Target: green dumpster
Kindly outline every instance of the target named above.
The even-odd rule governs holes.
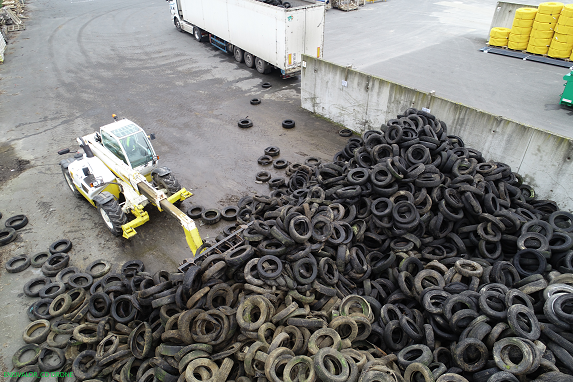
[[[563,92],[561,96],[560,104],[568,105],[569,106],[573,106],[573,71],[564,76],[563,78],[566,82],[567,81],[564,85],[565,87]]]

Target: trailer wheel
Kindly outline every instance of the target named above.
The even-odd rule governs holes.
[[[193,32],[195,38],[198,42],[202,42],[204,41],[204,37],[202,36],[202,32],[203,32],[200,28],[196,27],[194,27]]]
[[[237,62],[243,62],[244,56],[244,51],[237,47],[234,47],[234,57]]]
[[[262,74],[266,74],[270,73],[271,69],[270,65],[265,61],[258,57],[255,60],[255,65],[258,72]]]
[[[82,196],[73,183],[71,176],[68,169],[62,166],[61,169],[65,179],[67,185],[73,194],[75,196],[78,198],[82,198]]]
[[[174,18],[174,24],[177,30],[181,32],[183,32],[183,30],[181,26],[180,22],[178,18]]]
[[[255,58],[251,53],[245,52],[244,55],[244,61],[247,67],[252,68],[255,64]]]
[[[127,218],[124,212],[122,211],[120,206],[115,198],[114,198],[109,201],[100,205],[97,207],[107,228],[108,228],[113,235],[117,236],[121,236],[123,233],[122,226],[127,222]]]
[[[227,43],[226,47],[227,53],[231,55],[234,54],[234,45],[233,45],[229,43]]]

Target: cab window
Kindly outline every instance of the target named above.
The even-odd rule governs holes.
[[[121,148],[121,147],[114,137],[103,131],[101,132],[102,144],[109,150],[117,157],[125,163],[128,164]]]

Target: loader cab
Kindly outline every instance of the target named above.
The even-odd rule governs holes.
[[[130,121],[125,119],[102,127],[100,133],[102,145],[131,168],[135,169],[139,167],[144,167],[151,166],[155,163],[157,158],[151,144],[142,128]]]

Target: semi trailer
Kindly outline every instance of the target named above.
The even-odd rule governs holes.
[[[226,53],[233,54],[236,61],[265,74],[270,73],[274,67],[280,70],[282,79],[295,76],[301,71],[302,54],[323,58],[325,9],[324,2],[310,2],[298,0],[283,3],[279,0],[273,0],[272,4],[254,0],[170,0],[171,17],[177,30],[190,33],[200,42],[208,41],[214,46]]]

